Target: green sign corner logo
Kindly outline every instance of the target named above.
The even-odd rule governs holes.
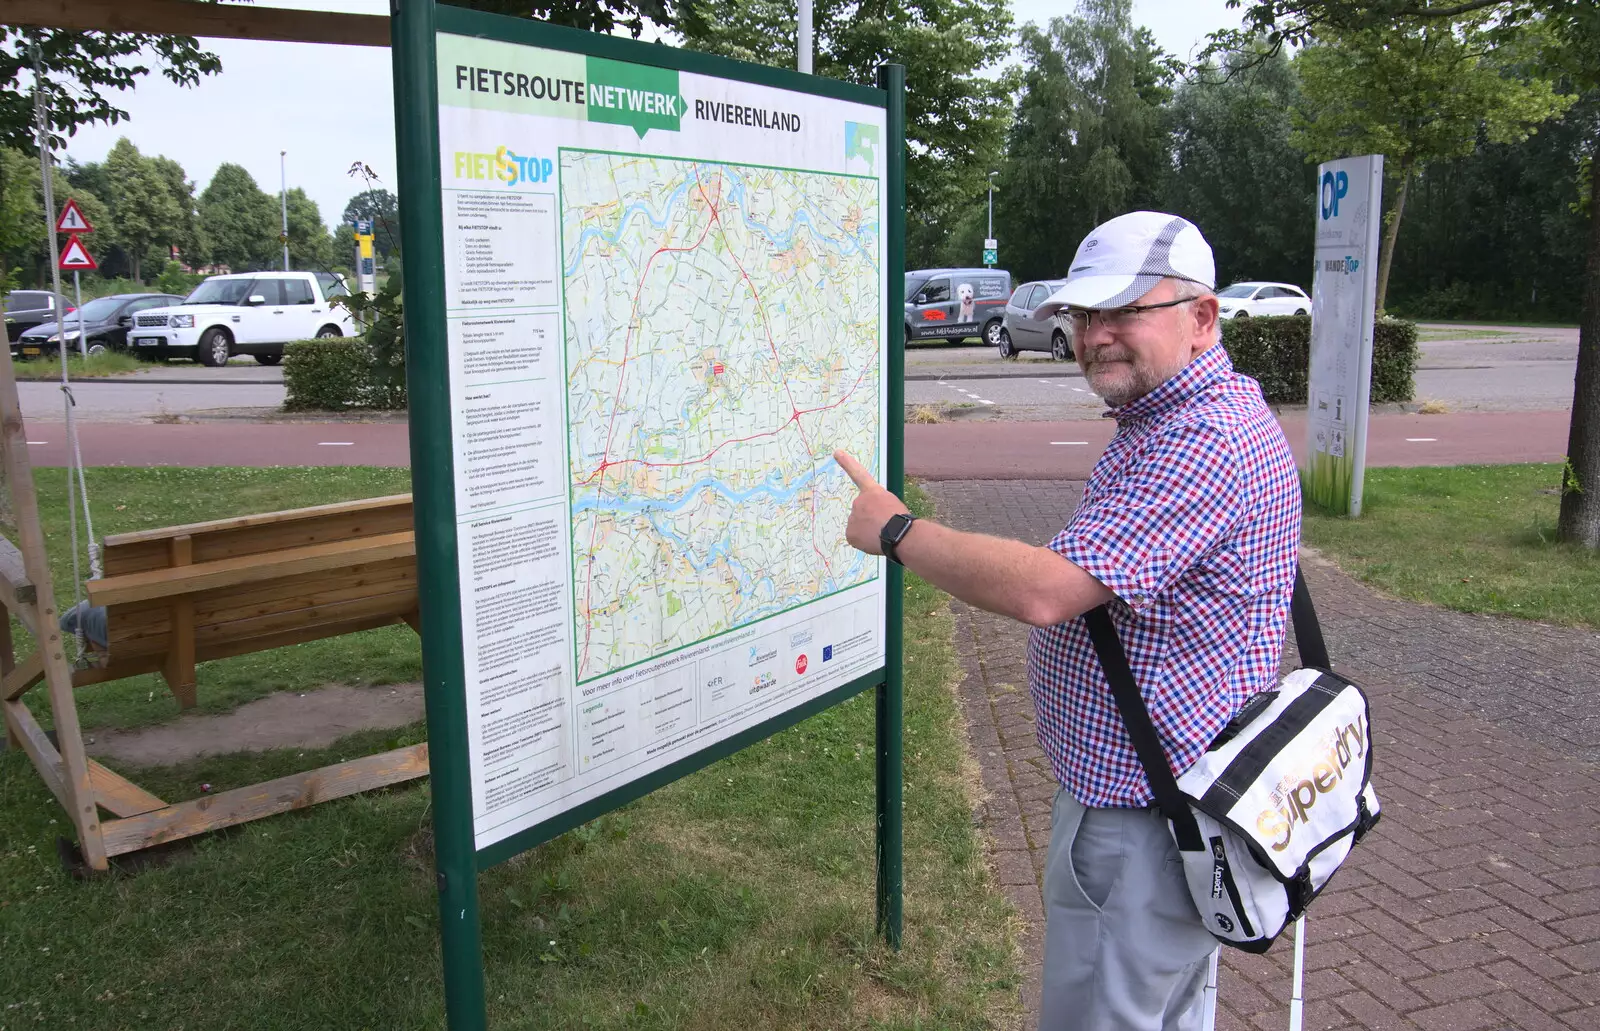
[[[631,126],[642,139],[651,128],[678,132],[685,101],[679,94],[679,74],[677,70],[622,63],[591,56],[587,60],[588,121]]]
[[[869,170],[876,167],[876,149],[880,142],[879,128],[874,125],[845,121],[845,134],[844,155],[847,165],[853,159],[859,158],[866,163]]]

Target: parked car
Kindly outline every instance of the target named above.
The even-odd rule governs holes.
[[[1004,321],[996,348],[1001,358],[1012,359],[1021,351],[1047,351],[1058,361],[1069,360],[1072,356],[1070,337],[1053,315],[1037,319],[1034,314],[1041,304],[1064,285],[1065,280],[1045,280],[1026,283],[1018,287],[1004,307]]]
[[[922,339],[943,339],[957,344],[972,336],[980,336],[987,345],[998,346],[1005,302],[1011,291],[1011,278],[1007,271],[985,268],[947,268],[912,271],[905,274],[905,343]]]
[[[81,328],[87,340],[87,351],[91,354],[112,350],[120,351],[127,347],[128,330],[132,327],[135,314],[148,309],[181,303],[183,298],[177,295],[154,293],[112,295],[93,299],[60,321],[44,323],[22,333],[17,342],[11,345],[13,357],[27,358],[56,353],[64,338],[69,352],[78,350],[81,317]]]
[[[26,331],[46,322],[53,322],[64,314],[73,312],[75,308],[64,296],[48,291],[26,290],[13,290],[6,296],[4,315],[8,342],[15,342]]]
[[[1218,292],[1220,317],[1225,318],[1276,315],[1299,315],[1310,314],[1311,300],[1301,288],[1292,284],[1254,281],[1236,283]]]
[[[210,276],[179,304],[137,313],[131,334],[131,350],[140,356],[161,360],[173,357],[193,358],[206,365],[223,366],[235,354],[250,354],[262,365],[278,365],[288,342],[305,338],[354,335],[354,323],[346,307],[329,304],[332,298],[350,293],[341,278],[326,272],[270,272]]]

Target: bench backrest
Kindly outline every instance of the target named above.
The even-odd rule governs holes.
[[[410,494],[389,497],[108,536],[103,547],[104,577],[89,584],[91,600],[101,598],[107,605],[110,664],[105,677],[157,669],[189,630],[195,662],[328,637],[395,622],[416,611],[417,597]]]

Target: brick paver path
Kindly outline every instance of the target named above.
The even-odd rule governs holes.
[[[1600,1029],[1600,634],[1500,618],[1469,616],[1380,597],[1310,555],[1304,563],[1335,664],[1368,688],[1374,705],[1375,779],[1384,808],[1383,821],[1312,909],[1308,922],[1305,1029],[1561,1029]],[[1036,1014],[1042,918],[1040,883],[1055,782],[1036,742],[1025,671],[1025,627],[956,602],[958,649],[966,670],[961,697],[987,794],[981,814],[996,875],[1027,924],[1025,1005]],[[946,481],[927,484],[944,522],[1042,544],[1059,529],[1081,497],[1081,484],[1064,481]],[[1263,958],[1224,949],[1218,1028],[1286,1029],[1293,939],[1287,935]]]

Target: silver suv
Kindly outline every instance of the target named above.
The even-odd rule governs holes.
[[[945,268],[913,271],[905,273],[905,341],[908,345],[912,340],[943,339],[951,343],[959,343],[972,336],[981,336],[985,344],[998,346],[1005,300],[1010,291],[1010,275],[1007,271],[985,268]]]
[[[1015,359],[1020,351],[1048,351],[1058,362],[1073,358],[1070,339],[1066,331],[1052,315],[1039,320],[1034,317],[1035,310],[1065,284],[1064,280],[1028,282],[1018,287],[1004,307],[1004,319],[996,346],[1000,356],[1005,359]]]

